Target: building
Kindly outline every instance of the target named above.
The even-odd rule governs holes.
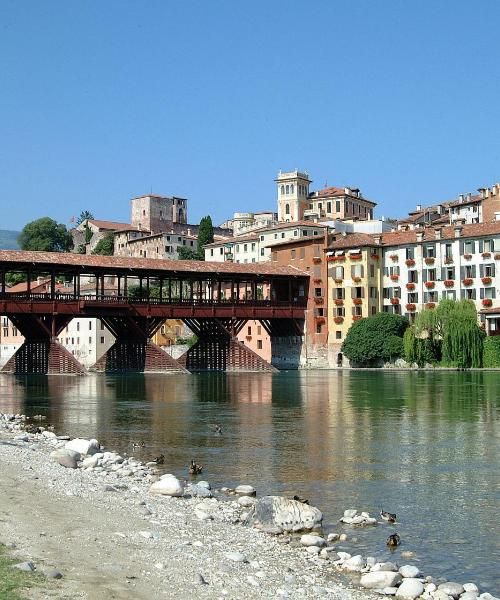
[[[122,231],[130,228],[130,224],[117,222],[91,219],[87,219],[71,230],[75,252],[91,254],[99,242],[108,234],[112,234],[118,231]]]
[[[328,316],[330,357],[334,363],[343,364],[343,357],[339,356],[341,343],[353,321],[381,311],[405,315],[411,321],[422,308],[433,308],[442,298],[470,300],[474,302],[480,319],[488,321],[488,333],[495,332],[500,309],[495,306],[500,287],[500,220],[487,223],[463,224],[457,221],[452,225],[416,228],[369,235],[348,233],[336,237],[327,250],[329,298],[334,301],[329,304]]]

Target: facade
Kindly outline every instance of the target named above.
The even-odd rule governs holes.
[[[433,308],[442,298],[470,300],[474,302],[480,319],[488,322],[487,332],[491,334],[497,330],[496,317],[500,312],[496,302],[500,291],[500,220],[488,223],[456,224],[442,227],[431,227],[369,235],[363,234],[345,234],[331,243],[327,251],[329,296],[330,302],[328,310],[330,361],[341,365],[340,346],[353,321],[381,311],[406,315],[411,322],[416,314],[424,308]]]
[[[117,222],[89,219],[84,221],[71,230],[75,252],[79,252],[84,249],[82,253],[91,254],[101,239],[103,239],[107,234],[125,230],[131,227],[129,224]]]
[[[192,234],[190,229],[185,233],[176,233],[172,230],[168,232],[153,234],[136,230],[130,229],[128,230],[116,232],[114,237],[115,241],[115,255],[128,256],[138,258],[148,258],[169,259],[174,260],[178,259],[178,249],[183,246],[194,250],[197,246],[197,238]]]

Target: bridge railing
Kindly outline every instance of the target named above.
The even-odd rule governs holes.
[[[49,302],[53,301],[70,302],[82,301],[91,303],[114,304],[141,304],[187,306],[233,306],[231,305],[254,307],[284,307],[289,306],[306,307],[308,298],[295,298],[288,300],[255,299],[241,298],[223,298],[217,299],[195,298],[179,298],[135,297],[100,294],[95,295],[59,293],[53,295],[46,293],[7,293],[0,295],[1,300],[33,302]]]

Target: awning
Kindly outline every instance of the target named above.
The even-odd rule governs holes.
[[[340,256],[345,254],[345,251],[341,250],[339,250],[335,252],[336,257],[337,256]]]
[[[350,249],[349,252],[351,254],[357,254],[361,253],[361,249]]]

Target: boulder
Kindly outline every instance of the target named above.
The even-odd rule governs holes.
[[[422,595],[424,591],[424,586],[422,582],[417,579],[413,578],[405,578],[402,582],[396,593],[396,597],[412,600]]]
[[[360,585],[365,588],[372,589],[383,589],[387,587],[395,587],[402,581],[402,577],[399,573],[391,571],[378,571],[367,573],[362,575],[360,581]]]
[[[326,541],[318,535],[308,534],[304,534],[306,535],[302,535],[300,541],[301,545],[305,546],[322,547],[326,545]]]
[[[404,566],[400,567],[399,572],[404,578],[415,578],[419,576],[420,574],[418,567],[411,565],[402,565]]]
[[[61,448],[50,453],[51,458],[53,458],[62,466],[69,468],[76,469],[78,465],[78,461],[81,457],[79,453],[75,451],[63,448]]]
[[[398,567],[395,563],[389,562],[379,562],[374,565],[371,569],[372,572],[385,571],[391,571],[396,572],[398,571]]]
[[[348,571],[355,572],[361,572],[365,566],[366,562],[362,555],[355,555],[345,561],[342,566],[343,569]]]
[[[89,456],[83,460],[82,465],[82,467],[86,469],[91,468],[93,468],[97,466],[99,458],[98,459],[97,455],[92,455],[94,456]]]
[[[98,453],[100,450],[99,442],[94,439],[88,440],[81,438],[75,438],[65,444],[65,448],[71,450],[78,452],[83,455],[92,455]]]
[[[314,507],[303,503],[278,496],[264,496],[256,502],[250,516],[250,520],[254,526],[262,528],[276,528],[282,531],[308,531],[320,526],[323,518],[321,511]]]
[[[478,592],[465,592],[460,596],[460,600],[476,600],[478,597]]]
[[[235,488],[235,492],[237,495],[244,496],[255,496],[256,492],[255,488],[250,485],[240,485]]]
[[[53,432],[48,430],[44,430],[41,435],[47,439],[56,439],[57,437],[57,435]]]
[[[184,489],[182,483],[176,478],[172,476],[172,477],[161,479],[157,481],[152,484],[149,491],[152,493],[157,494],[174,497],[181,497],[184,493]]]
[[[464,586],[463,587],[465,591],[466,592],[475,592],[479,593],[479,589],[477,585],[473,583],[466,583],[462,585]]]
[[[462,585],[457,583],[451,582],[446,582],[438,586],[438,591],[441,591],[448,595],[454,598],[458,598],[462,594],[464,593],[464,589]]]

